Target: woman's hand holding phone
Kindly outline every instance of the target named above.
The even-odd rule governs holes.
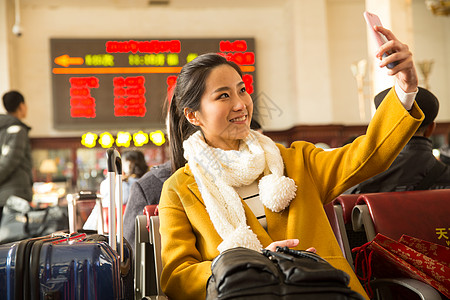
[[[385,44],[388,40],[385,36],[375,29],[376,27],[377,26],[382,27],[381,21],[377,15],[371,13],[366,11],[363,15],[369,27],[370,28],[377,43],[378,47],[380,47]],[[395,67],[398,63],[399,62],[395,61],[388,64],[387,63],[387,68],[391,69]],[[385,52],[382,54],[382,58],[385,58],[389,56],[393,52]]]
[[[413,62],[412,55],[407,45],[399,41],[391,31],[385,28],[380,25],[376,25],[377,21],[372,21],[378,19],[379,24],[381,24],[378,17],[375,18],[372,18],[370,22],[366,19],[369,24],[375,24],[370,28],[378,35],[386,38],[386,42],[382,43],[376,53],[376,56],[381,60],[379,66],[382,67],[388,67],[388,75],[395,76],[397,81],[397,82],[404,92],[408,93],[417,91],[418,81],[417,73]],[[366,13],[372,15],[372,17],[376,15],[365,12],[364,17]],[[386,57],[385,53],[390,53]],[[396,65],[389,65],[394,63]]]

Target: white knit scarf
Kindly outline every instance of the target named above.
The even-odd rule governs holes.
[[[271,139],[258,132],[251,130],[246,138],[240,141],[239,150],[225,150],[211,147],[206,143],[200,131],[196,132],[183,143],[185,157],[189,164],[213,224],[216,230],[224,241],[217,248],[221,252],[227,249],[240,246],[260,251],[262,246],[256,235],[247,224],[244,209],[239,196],[234,188],[251,184],[264,172],[264,175],[259,182],[259,194],[263,205],[272,211],[279,212],[286,208],[295,196],[297,188],[293,180],[284,176],[284,164],[278,148]]]

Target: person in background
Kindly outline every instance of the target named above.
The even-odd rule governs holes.
[[[439,157],[440,161],[448,165],[450,165],[450,130],[447,135],[447,144],[443,145],[439,150],[440,151],[440,155]]]
[[[31,128],[21,121],[27,116],[28,110],[23,95],[17,91],[9,91],[3,95],[3,104],[8,114],[0,114],[0,145],[1,149],[0,162],[0,221],[2,212],[8,198],[13,195],[24,199],[31,202],[33,194],[32,187],[33,183],[32,172],[31,148],[28,134]]]
[[[123,184],[123,204],[127,204],[129,198],[131,186],[149,170],[144,154],[138,150],[128,150],[130,151],[125,151],[121,154],[122,162],[122,168],[123,174],[122,178]],[[100,193],[102,197],[102,201],[103,205],[109,205],[109,183],[104,180],[100,185]]]
[[[127,205],[130,195],[131,186],[148,171],[149,168],[146,162],[144,154],[140,151],[136,150],[131,150],[129,151],[125,151],[121,154],[122,162],[122,169],[123,173],[122,180],[123,185],[122,186],[123,204]],[[110,199],[109,182],[105,180],[100,183],[100,194],[102,198],[102,207],[109,207]],[[95,206],[85,223],[82,229],[97,230],[98,214],[98,207]]]
[[[417,89],[417,74],[408,46],[398,41],[391,31],[377,25],[376,30],[385,35],[388,40],[377,52],[380,68],[397,60],[397,65],[386,73],[396,77],[396,82],[375,114],[365,136],[344,147],[326,151],[306,142],[299,141],[286,148],[262,134],[250,129],[253,111],[253,102],[246,90],[240,67],[217,54],[202,54],[184,66],[177,79],[169,111],[170,145],[174,173],[163,185],[159,206],[162,264],[161,288],[170,299],[205,299],[207,281],[211,274],[211,263],[222,251],[239,246],[259,251],[264,248],[274,251],[277,246],[314,251],[337,268],[350,275],[350,288],[368,297],[340,249],[322,207],[347,189],[386,169],[392,162],[420,125],[424,117],[414,100]],[[382,59],[384,52],[394,53]]]
[[[432,142],[429,138],[432,134],[436,126],[435,119],[439,110],[439,102],[435,95],[425,88],[419,87],[416,99],[417,104],[426,116],[414,135],[402,150],[389,168],[389,169],[361,183],[352,190],[351,193],[363,193],[386,192],[414,190],[439,189],[446,189],[450,188],[450,168],[446,165],[435,158],[433,154]],[[390,89],[386,89],[375,96],[374,101],[376,108],[378,108]]]

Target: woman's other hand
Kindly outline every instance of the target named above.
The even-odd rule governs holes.
[[[417,91],[418,81],[418,76],[414,64],[411,51],[410,51],[408,46],[399,41],[391,31],[380,26],[375,26],[375,29],[386,37],[388,41],[379,48],[376,54],[377,57],[381,60],[379,66],[384,67],[390,63],[397,62],[399,63],[393,68],[388,70],[387,74],[393,76],[395,75],[397,82],[404,92],[408,93]],[[383,59],[382,57],[383,53],[392,53]]]
[[[299,240],[297,239],[289,239],[285,240],[277,241],[271,243],[266,249],[270,250],[275,252],[277,246],[280,247],[286,247],[291,248],[295,247],[299,244]],[[305,250],[307,251],[315,253],[316,253],[316,249],[313,247],[311,247],[309,248]]]

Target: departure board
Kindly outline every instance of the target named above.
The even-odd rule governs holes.
[[[243,80],[249,93],[255,96],[256,86],[255,55],[255,43],[253,38],[175,39],[58,39],[50,39],[51,53],[53,113],[53,127],[59,130],[103,130],[151,128],[164,126],[164,104],[176,81],[176,77],[183,65],[204,53],[217,53],[238,64],[244,73]]]

